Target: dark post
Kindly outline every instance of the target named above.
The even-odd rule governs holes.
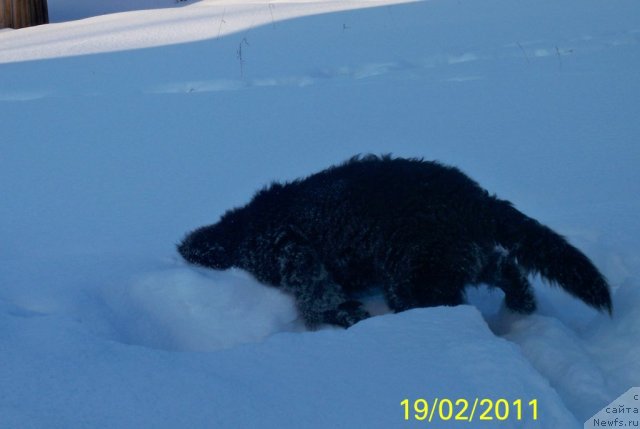
[[[48,15],[47,0],[0,0],[0,28],[20,28],[48,23]]]

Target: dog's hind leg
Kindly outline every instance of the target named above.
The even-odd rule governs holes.
[[[524,314],[531,314],[536,308],[536,302],[529,282],[525,273],[518,265],[514,257],[504,253],[499,250],[495,250],[490,257],[488,262],[478,280],[483,283],[498,287],[505,293],[505,303],[507,307],[513,311]]]

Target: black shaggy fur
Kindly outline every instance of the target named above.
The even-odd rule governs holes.
[[[287,184],[274,184],[258,192],[247,206],[228,211],[216,224],[192,231],[178,246],[179,253],[189,262],[217,269],[236,267],[250,271],[258,280],[281,288],[295,297],[300,312],[309,328],[326,323],[347,327],[369,316],[355,297],[373,285],[381,285],[388,307],[397,312],[412,308],[463,303],[465,285],[486,283],[504,290],[506,305],[516,312],[531,313],[536,305],[526,275],[538,273],[598,310],[612,311],[608,283],[586,256],[549,228],[519,212],[508,202],[491,195],[458,169],[423,160],[368,156],[353,158],[343,164]]]

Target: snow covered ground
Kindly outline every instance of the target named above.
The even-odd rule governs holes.
[[[640,4],[635,0],[542,0],[537,2],[438,0],[401,4],[394,1],[162,1],[89,3],[77,0],[49,0],[52,25],[0,32],[0,331],[0,428],[74,428],[425,427],[574,428],[632,386],[640,386],[640,226],[636,218],[640,208]],[[490,190],[560,232],[591,257],[613,285],[614,317],[609,319],[535,278],[539,312],[524,318],[504,311],[498,291],[470,290],[470,306],[420,309],[375,317],[348,329],[303,330],[290,297],[260,284],[242,271],[217,272],[186,266],[173,247],[192,228],[214,222],[227,209],[247,202],[254,191],[267,183],[307,175],[356,154],[370,152],[423,157],[457,165]],[[512,413],[503,421],[417,421],[411,409],[408,422],[401,401],[421,399],[507,399]],[[538,400],[537,421],[527,403]],[[514,402],[524,403],[519,421]]]

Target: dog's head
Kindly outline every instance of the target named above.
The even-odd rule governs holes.
[[[177,247],[178,251],[187,262],[215,269],[221,270],[230,268],[234,263],[235,245],[230,232],[225,229],[224,225],[218,223],[213,225],[202,227],[188,234]]]

